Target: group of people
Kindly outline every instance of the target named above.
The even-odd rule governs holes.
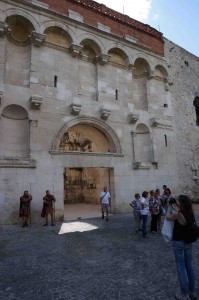
[[[195,293],[195,275],[192,263],[192,242],[187,242],[185,238],[187,234],[187,229],[194,224],[196,224],[196,222],[192,207],[192,203],[190,199],[187,195],[181,195],[176,198],[172,196],[171,191],[165,184],[163,187],[163,194],[160,193],[160,189],[152,190],[150,192],[146,191],[143,192],[141,198],[139,193],[135,193],[135,199],[130,204],[133,208],[133,213],[137,232],[142,231],[143,238],[148,238],[147,227],[147,223],[149,212],[151,216],[150,232],[157,233],[161,228],[163,219],[173,222],[173,239],[172,243],[181,290],[179,294],[175,294],[175,299],[180,300],[197,300],[197,297]],[[31,215],[31,206],[32,196],[26,191],[24,191],[24,195],[20,197],[20,205],[19,216],[22,217],[22,227],[28,226],[28,221]],[[54,227],[53,204],[56,200],[54,196],[50,194],[50,190],[46,190],[46,194],[43,198],[43,206],[41,216],[45,218],[46,222],[44,226],[48,226],[48,216],[50,213],[51,219],[51,225]],[[106,185],[100,195],[100,199],[102,215],[102,220],[106,217],[106,221],[109,221],[110,202],[111,198]]]
[[[192,242],[187,241],[187,234],[192,228],[194,224],[197,224],[195,218],[190,198],[186,195],[180,195],[175,198],[172,196],[171,191],[165,184],[163,187],[163,194],[161,195],[159,189],[149,191],[151,192],[144,191],[141,198],[139,193],[135,193],[135,199],[130,204],[133,208],[134,219],[136,227],[136,231],[142,231],[143,238],[147,238],[147,221],[149,213],[151,214],[151,222],[150,231],[153,233],[157,233],[158,229],[161,230],[161,225],[164,218],[167,221],[173,222],[172,243],[176,264],[178,277],[179,279],[181,291],[175,294],[175,299],[180,300],[197,300],[197,297],[195,293],[195,274],[192,262]]]
[[[20,198],[19,217],[23,218],[22,219],[22,226],[23,228],[28,226],[29,223],[31,226],[31,207],[32,195],[26,190],[22,196]],[[54,213],[55,211],[53,207],[53,203],[54,204],[56,200],[54,196],[55,195],[50,194],[50,190],[46,190],[46,194],[43,198],[43,206],[41,214],[41,217],[45,218],[46,223],[45,221],[44,227],[48,225],[48,217],[50,214],[51,220],[51,226],[53,226],[55,225],[54,221],[55,221]]]
[[[160,231],[161,229],[161,225],[164,217],[165,217],[170,199],[174,198],[171,193],[171,190],[165,185],[163,185],[163,194],[161,195],[160,189],[152,190],[149,191],[151,192],[146,191],[142,192],[142,198],[139,193],[135,193],[135,198],[130,204],[133,208],[133,212],[136,229],[136,232],[141,231],[142,231],[143,238],[148,238],[147,229],[147,225],[148,215],[151,214],[151,222],[150,231],[153,233],[157,233],[159,229]]]

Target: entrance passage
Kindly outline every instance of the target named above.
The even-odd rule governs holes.
[[[111,169],[107,168],[64,168],[64,196],[65,216],[65,220],[69,219],[86,218],[99,216],[101,215],[100,204],[100,194],[106,184],[107,188],[111,193],[110,180]]]

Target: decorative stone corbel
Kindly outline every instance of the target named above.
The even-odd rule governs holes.
[[[154,79],[155,78],[155,74],[154,70],[151,70],[149,74],[148,79]]]
[[[44,43],[46,35],[44,34],[43,34],[33,31],[32,34],[32,38],[33,42],[36,47],[39,47]]]
[[[170,120],[161,120],[161,119],[157,117],[153,117],[152,119],[151,117],[150,124],[153,127],[159,128],[172,129],[172,124],[168,121]]]
[[[139,117],[139,114],[130,113],[128,116],[129,120],[130,123],[134,124],[138,121]]]
[[[32,95],[30,98],[30,104],[32,109],[40,109],[40,107],[42,103],[43,97],[42,97],[38,95]]]
[[[102,54],[104,53],[100,54],[100,56],[98,58],[98,62],[102,65],[104,65],[108,63],[110,58],[110,56],[106,54]]]
[[[111,110],[105,109],[103,108],[101,111],[101,117],[103,120],[107,120],[111,112]]]
[[[31,119],[30,122],[31,127],[38,127],[38,120],[36,119]]]
[[[69,49],[71,54],[73,57],[77,57],[80,53],[83,47],[82,45],[72,44],[74,43],[72,43]]]
[[[71,110],[71,114],[75,115],[79,115],[81,110],[82,105],[80,104],[72,103],[70,106]]]
[[[0,37],[3,37],[5,33],[6,30],[6,26],[4,22],[0,21]]]
[[[128,70],[132,72],[133,72],[134,67],[133,64],[128,64]]]

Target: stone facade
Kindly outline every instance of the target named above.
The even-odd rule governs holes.
[[[43,1],[29,0],[2,0],[0,6],[0,194],[1,223],[16,222],[18,218],[19,197],[27,188],[33,196],[32,215],[34,223],[39,220],[43,197],[47,188],[56,195],[56,218],[61,221],[64,217],[64,205],[72,200],[73,193],[85,203],[98,203],[99,193],[104,185],[108,185],[112,198],[112,212],[124,212],[129,210],[129,203],[134,193],[159,187],[166,183],[174,193],[189,191],[196,197],[198,192],[198,125],[199,119],[197,105],[199,97],[198,68],[199,63],[197,58],[166,39],[156,30],[93,1],[71,0]]]

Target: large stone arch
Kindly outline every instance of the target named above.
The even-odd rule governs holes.
[[[5,13],[6,17],[4,21],[6,20],[6,18],[14,15],[19,16],[21,16],[30,21],[30,22],[33,26],[34,27],[34,31],[39,32],[40,23],[30,14],[24,10],[22,9],[15,8],[11,8],[5,11]]]
[[[52,146],[52,150],[58,152],[59,152],[59,149],[60,141],[66,131],[70,128],[76,125],[88,125],[97,129],[103,133],[105,135],[111,146],[111,152],[117,154],[122,154],[122,150],[120,142],[118,137],[114,130],[106,123],[100,120],[93,118],[83,117],[80,117],[73,119],[64,124],[58,132],[53,141]]]
[[[123,52],[125,53],[128,58],[128,63],[130,63],[132,59],[132,55],[130,51],[129,52],[128,48],[121,44],[114,42],[112,42],[106,45],[106,53],[108,53],[111,49],[116,48],[117,48]]]
[[[166,67],[164,65],[160,64],[156,64],[154,68],[154,71],[159,70],[160,74],[161,72],[161,77],[165,79],[169,78],[168,77],[168,71]]]
[[[78,44],[82,44],[80,43],[84,40],[90,40],[97,44],[99,48],[101,51],[101,53],[106,53],[105,50],[104,44],[102,42],[99,38],[91,34],[83,33],[85,34],[80,34],[77,38],[76,44],[77,43]]]
[[[137,59],[142,59],[148,63],[150,72],[152,72],[153,68],[153,65],[149,57],[143,53],[135,53],[137,54],[133,56],[132,61],[133,66],[135,62]]]
[[[62,29],[68,33],[68,34],[71,38],[73,43],[75,43],[76,39],[76,35],[74,31],[68,26],[67,25],[62,23],[62,22],[52,20],[48,20],[48,21],[43,22],[40,27],[39,30],[39,31],[42,35],[46,29],[50,27],[58,27]]]

